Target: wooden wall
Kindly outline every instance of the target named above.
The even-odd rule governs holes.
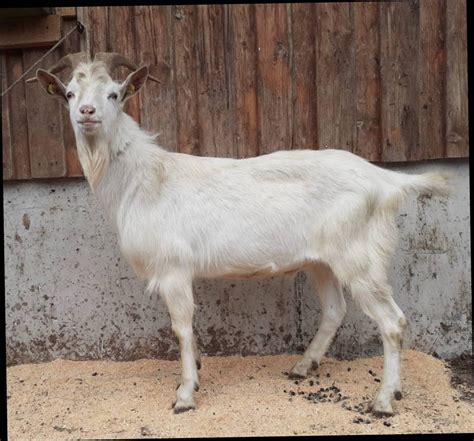
[[[69,120],[69,115],[65,107],[55,100],[50,99],[35,83],[26,84],[22,80],[2,98],[2,128],[3,180],[75,176],[83,175],[76,153],[74,135]],[[0,51],[2,75],[2,91],[19,77],[50,48],[32,48]],[[53,64],[61,57],[70,52],[80,51],[79,33],[75,32],[55,51],[48,56],[38,67],[47,68]],[[75,18],[62,18],[62,34],[67,33],[75,24]],[[34,76],[35,70],[24,79]]]
[[[290,4],[91,7],[79,8],[80,18],[87,27],[90,51],[118,51],[137,61],[150,65],[151,73],[161,80],[161,85],[149,82],[144,91],[127,106],[127,111],[149,131],[160,133],[159,141],[166,149],[201,155],[248,157],[283,149],[335,147],[348,150],[374,161],[404,161],[468,156],[466,0],[422,0],[401,2]],[[81,173],[75,154],[73,138],[65,112],[38,90],[38,86],[22,84],[13,90],[3,108],[4,146],[4,179],[22,179],[30,177],[77,176]],[[16,51],[2,55],[2,66],[8,84],[47,49]],[[77,38],[61,49],[54,58],[79,47]]]

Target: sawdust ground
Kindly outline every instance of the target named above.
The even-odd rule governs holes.
[[[296,384],[285,375],[300,357],[295,355],[236,357],[203,357],[200,374],[201,390],[195,394],[198,410],[175,415],[170,408],[180,376],[178,361],[144,360],[130,362],[57,360],[49,363],[19,365],[7,368],[8,418],[9,438],[13,440],[25,439],[120,438],[277,435],[422,433],[435,432],[474,432],[473,406],[471,402],[460,399],[461,394],[450,385],[450,372],[445,362],[420,352],[405,350],[402,354],[403,399],[394,403],[395,416],[380,419],[354,409],[362,403],[362,408],[369,403],[380,383],[383,364],[382,357],[344,361],[325,358],[318,370]],[[307,400],[308,394],[333,385],[340,389],[339,402]]]

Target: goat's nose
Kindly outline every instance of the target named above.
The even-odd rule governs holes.
[[[96,110],[94,106],[90,105],[82,105],[79,110],[81,114],[90,115],[94,114]]]

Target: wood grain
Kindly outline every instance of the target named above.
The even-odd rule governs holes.
[[[317,110],[318,98],[318,85],[316,71],[316,16],[315,5],[295,3],[291,5],[291,14],[293,49],[292,78],[293,96],[292,124],[293,130],[291,147],[296,149],[301,148],[318,149],[318,114]]]
[[[419,146],[411,146],[409,160],[419,160],[424,158],[428,155],[433,158],[442,158],[445,153],[445,77],[446,64],[445,35],[446,0],[424,0],[420,9],[420,35],[419,58],[419,101],[418,105],[419,123]]]
[[[55,43],[61,38],[61,17],[52,15],[43,17],[27,17],[11,19],[7,21],[3,21],[0,27],[0,49],[8,49],[52,46]]]
[[[75,138],[70,120],[69,111],[65,106],[60,106],[61,116],[63,123],[63,139],[65,151],[66,173],[68,177],[79,177],[84,175],[78,157]],[[68,37],[60,47],[60,57],[64,56],[69,53],[80,52],[80,34],[75,32]],[[66,33],[75,26],[76,22],[74,19],[63,19],[63,33]],[[62,73],[58,74],[65,84],[70,80],[71,76],[70,70],[67,70]]]
[[[49,97],[40,87],[37,83],[28,83],[26,87],[26,110],[28,125],[28,137],[31,171],[31,177],[36,178],[62,177],[66,174],[65,151],[63,139],[63,123],[60,108],[60,102],[56,99]],[[35,62],[44,54],[45,50],[35,49],[23,50],[23,61],[25,66],[29,66]],[[53,52],[40,63],[39,67],[44,69],[56,62],[59,57],[59,52]]]
[[[258,87],[259,148],[259,154],[266,153],[278,150],[291,148],[292,140],[292,113],[291,60],[292,54],[290,44],[291,40],[289,26],[288,13],[289,5],[283,4],[255,4],[256,16]]]
[[[138,62],[138,57],[136,51],[136,47],[135,38],[137,34],[135,31],[135,22],[134,18],[133,7],[112,6],[114,7],[108,7],[107,21],[107,50],[120,53],[134,62]],[[140,124],[140,95],[137,94],[127,100],[123,110],[131,116]],[[113,74],[114,79],[122,81],[130,74],[130,71],[124,67],[118,67]]]
[[[467,34],[466,11],[466,0],[448,0],[446,6],[446,54],[447,58],[446,67],[446,106],[445,110],[446,130],[446,137],[445,141],[447,150],[446,157],[464,157],[469,156],[468,100],[467,67]]]
[[[76,7],[56,7],[55,10],[55,14],[64,17],[75,17],[76,15]]]
[[[230,157],[234,156],[232,133],[233,127],[230,111],[230,88],[228,84],[227,55],[225,50],[228,20],[226,14],[228,7],[224,5],[197,5],[197,42],[196,47],[197,61],[198,117],[199,125],[200,153],[204,156],[221,156]]]
[[[25,89],[25,83],[21,81],[9,91],[7,96],[8,110],[10,122],[10,137],[12,149],[13,173],[14,179],[27,179],[31,177],[29,139],[28,140],[29,129],[27,115],[27,107]],[[16,50],[17,51],[8,52],[6,58],[7,77],[10,84],[21,76],[24,71],[24,67],[22,51]]]
[[[257,156],[259,151],[258,140],[257,80],[256,62],[257,58],[256,52],[255,21],[255,9],[253,5],[233,5],[229,10],[229,34],[228,65],[232,112],[234,121],[233,143],[236,157],[241,158]]]
[[[382,161],[405,161],[410,159],[410,150],[420,148],[418,103],[419,99],[418,80],[419,12],[419,3],[411,0],[407,2],[394,2],[380,3],[381,72],[382,96],[382,126],[383,138]]]
[[[13,166],[12,149],[11,138],[10,115],[8,103],[8,95],[2,96],[2,150],[3,172],[3,180],[13,179],[14,175],[13,170]],[[6,89],[8,85],[6,58],[5,53],[0,53],[1,69],[1,83],[2,91]]]
[[[337,148],[351,151],[353,147],[353,131],[355,111],[354,89],[355,89],[353,3],[320,3],[316,6],[317,26],[317,41],[316,45],[317,53],[318,103],[317,111],[319,118],[319,148]]]
[[[134,6],[136,45],[134,58],[141,64],[149,65],[150,74],[159,78],[161,85],[147,80],[145,88],[140,92],[141,112],[141,126],[151,132],[160,134],[157,140],[165,149],[175,151],[177,147],[176,100],[175,75],[173,65],[173,20],[177,20],[172,16],[173,9],[171,6]]]
[[[176,102],[177,146],[178,151],[190,154],[198,155],[200,151],[198,108],[197,73],[197,62],[196,41],[195,36],[197,33],[197,5],[189,5],[187,6],[174,6],[174,13],[173,29],[174,41],[174,59]]]
[[[355,48],[356,101],[353,152],[372,161],[380,160],[382,147],[381,114],[381,96],[380,59],[379,5],[375,3],[354,3],[354,12]]]
[[[107,36],[108,34],[107,29],[109,20],[108,19],[108,7],[83,7],[85,8],[78,8],[84,12],[84,17],[87,23],[83,23],[87,26],[87,38],[88,36],[91,52],[92,58],[96,52],[105,52],[111,49],[108,45]]]

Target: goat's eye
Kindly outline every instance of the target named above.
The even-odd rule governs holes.
[[[72,92],[67,92],[66,96],[68,100],[69,99],[70,99],[74,97],[74,93]]]
[[[118,97],[119,96],[115,93],[111,93],[108,97],[110,99],[116,100]]]

